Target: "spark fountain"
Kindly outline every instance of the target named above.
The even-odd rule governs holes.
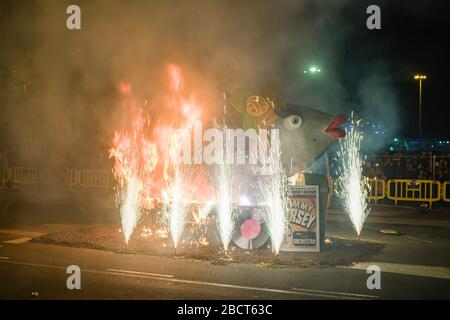
[[[211,187],[205,177],[205,171],[197,170],[194,177],[190,176],[191,181],[196,181],[195,188],[186,181],[188,172],[183,166],[171,164],[171,157],[182,149],[181,144],[186,141],[178,134],[180,128],[191,130],[195,122],[200,120],[201,108],[196,102],[192,94],[187,95],[183,90],[183,80],[180,67],[169,64],[168,71],[170,83],[168,92],[161,92],[158,97],[148,103],[141,104],[133,98],[131,85],[123,83],[119,85],[123,100],[125,114],[124,118],[132,117],[131,127],[126,130],[115,132],[112,146],[109,151],[109,156],[115,160],[113,171],[117,183],[116,192],[116,203],[120,211],[122,230],[126,243],[129,241],[139,221],[143,211],[153,209],[162,204],[164,215],[161,220],[166,232],[170,231],[176,248],[184,228],[186,212],[186,203],[196,202],[204,202],[211,199]],[[172,114],[170,118],[164,115],[168,113]]]
[[[157,161],[156,148],[151,142],[145,139],[144,133],[147,121],[140,113],[133,122],[133,127],[130,133],[116,133],[114,140],[114,147],[110,149],[110,157],[114,157],[116,161],[113,172],[118,184],[116,199],[117,204],[120,210],[122,230],[127,244],[139,220],[141,213],[141,197],[145,187],[142,178],[154,169]]]
[[[268,228],[272,246],[272,251],[278,256],[283,240],[287,222],[286,217],[286,208],[288,192],[286,175],[285,175],[280,155],[280,140],[277,131],[273,131],[271,138],[271,150],[268,159],[264,162],[266,165],[256,170],[260,176],[257,182],[257,197],[258,203],[264,210],[265,218]],[[263,153],[258,154],[261,157]],[[261,147],[264,144],[260,143]]]
[[[134,179],[127,182],[127,186],[124,191],[122,201],[121,199],[122,204],[120,207],[120,214],[121,218],[122,230],[127,245],[131,236],[131,235],[136,227],[140,217],[141,213],[140,209],[138,205],[139,191],[139,182]]]
[[[217,209],[218,228],[222,244],[225,251],[227,251],[234,230],[233,207],[232,198],[233,200],[232,189],[232,177],[230,165],[226,164],[224,160],[222,163],[216,166]]]
[[[346,138],[339,141],[340,149],[338,152],[339,161],[337,174],[338,176],[338,192],[343,201],[345,211],[349,217],[356,232],[359,238],[364,223],[370,211],[367,205],[370,185],[367,178],[363,176],[364,159],[361,154],[361,144],[363,140],[363,135],[358,130],[359,122],[352,119],[350,129],[347,131]]]
[[[181,164],[176,164],[176,159],[179,155],[181,147],[182,136],[174,132],[171,135],[171,139],[169,149],[170,156],[172,160],[171,168],[173,169],[173,178],[171,181],[172,185],[170,187],[170,195],[169,199],[166,199],[166,205],[170,208],[168,213],[169,215],[168,219],[169,223],[170,231],[175,250],[175,254],[180,239],[184,229],[186,217],[186,206],[183,197],[183,191],[185,183],[184,174]]]
[[[176,252],[177,247],[185,226],[186,207],[183,202],[182,195],[182,182],[180,170],[176,169],[174,185],[173,186],[173,194],[172,201],[170,205],[169,220],[171,234],[174,246]]]

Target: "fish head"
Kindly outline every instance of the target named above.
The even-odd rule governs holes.
[[[340,126],[347,122],[347,117],[343,115],[333,116],[327,113],[308,107],[290,103],[286,103],[283,108],[277,111],[278,118],[274,124],[274,128],[279,130],[281,158],[286,174],[291,176],[305,169],[322,155],[337,139],[344,138],[346,133]]]

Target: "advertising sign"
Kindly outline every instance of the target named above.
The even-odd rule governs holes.
[[[288,224],[281,249],[281,251],[316,252],[320,252],[319,207],[319,186],[290,186],[290,196],[288,200],[287,216]]]

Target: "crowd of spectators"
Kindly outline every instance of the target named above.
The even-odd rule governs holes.
[[[404,151],[392,153],[386,153],[381,155],[371,156],[367,156],[366,165],[364,169],[364,175],[370,177],[376,177],[382,179],[419,179],[424,180],[429,179],[441,181],[450,181],[450,153],[434,153],[429,152],[411,153]]]

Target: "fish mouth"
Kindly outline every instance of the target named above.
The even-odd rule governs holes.
[[[345,129],[339,128],[340,126],[347,122],[347,118],[346,116],[341,114],[341,115],[336,116],[325,130],[325,134],[326,133],[333,138],[336,139],[344,138],[346,135]]]

